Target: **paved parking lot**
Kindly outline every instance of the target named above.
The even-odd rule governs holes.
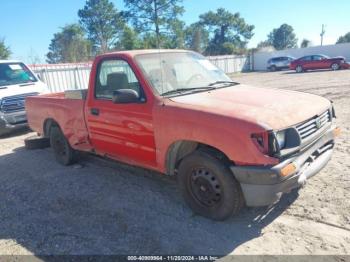
[[[278,204],[270,208],[245,208],[241,214],[224,222],[215,222],[194,215],[184,203],[178,192],[175,181],[145,170],[103,160],[90,156],[84,156],[79,165],[63,167],[56,163],[50,149],[30,151],[23,149],[23,139],[31,134],[27,132],[20,133],[0,139],[0,254],[156,254],[210,254],[223,256],[231,253],[240,254],[349,254],[350,249],[350,98],[350,71],[331,71],[297,74],[288,71],[269,73],[251,73],[232,75],[233,79],[243,83],[272,88],[282,88],[319,94],[333,100],[337,111],[338,121],[344,132],[338,142],[333,159],[322,172],[310,180],[306,187],[284,196]]]

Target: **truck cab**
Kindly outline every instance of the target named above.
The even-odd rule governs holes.
[[[10,132],[10,131],[27,125],[27,121],[25,109],[25,98],[29,96],[33,96],[48,92],[47,91],[47,87],[25,64],[19,61],[11,60],[0,60],[0,136]]]

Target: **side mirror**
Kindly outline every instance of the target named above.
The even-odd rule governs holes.
[[[112,99],[113,103],[123,104],[128,103],[136,103],[140,101],[140,97],[138,93],[134,90],[130,89],[120,89],[116,91],[113,91],[113,95]]]

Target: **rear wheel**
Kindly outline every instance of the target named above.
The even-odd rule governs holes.
[[[232,173],[226,165],[221,161],[208,153],[200,151],[196,151],[183,159],[179,166],[178,179],[179,188],[185,200],[195,213],[214,220],[224,220],[234,214],[238,213],[242,206],[243,206],[244,200],[239,183],[235,179]]]
[[[296,68],[296,72],[298,73],[302,73],[304,70],[302,66],[298,65]]]
[[[331,65],[331,69],[334,71],[341,69],[340,68],[339,64],[335,63],[334,63]]]
[[[56,160],[61,164],[66,166],[75,163],[77,159],[76,154],[77,156],[77,152],[73,149],[72,149],[67,140],[62,132],[59,127],[52,127],[50,131],[50,143],[55,155]]]

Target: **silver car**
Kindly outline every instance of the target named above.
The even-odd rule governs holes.
[[[267,63],[268,63],[267,68],[270,71],[274,71],[278,70],[289,69],[289,66],[292,61],[296,59],[295,58],[290,56],[283,56],[281,57],[276,57],[269,59]]]

